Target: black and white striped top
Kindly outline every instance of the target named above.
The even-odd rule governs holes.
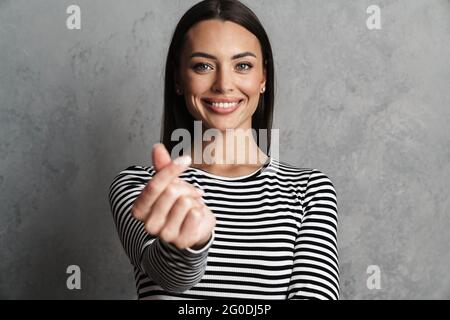
[[[339,299],[339,272],[337,242],[337,203],[335,190],[329,178],[317,169],[297,168],[271,158],[261,169],[249,175],[236,178],[221,177],[190,166],[180,177],[205,192],[204,201],[215,215],[217,223],[211,241],[201,250],[186,249],[182,250],[151,236],[145,231],[143,223],[135,219],[131,213],[132,204],[155,172],[153,167],[131,166],[116,176],[110,187],[109,194],[110,205],[121,242],[134,268],[138,299],[209,299],[232,298],[267,299]]]

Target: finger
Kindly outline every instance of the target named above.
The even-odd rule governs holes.
[[[189,199],[193,203],[197,204],[198,202],[194,199],[201,197],[201,194],[194,188],[190,186],[181,184],[180,185],[176,185],[170,184],[155,202],[151,208],[146,218],[145,227],[148,232],[153,235],[158,235],[160,231],[166,222],[167,216],[175,202],[181,197]]]
[[[184,249],[192,246],[197,243],[201,236],[198,231],[200,225],[205,212],[198,208],[192,208],[187,214],[181,226],[180,232],[178,238],[174,241],[178,248]]]
[[[186,170],[191,161],[190,156],[184,156],[176,159],[167,166],[155,174],[153,178],[149,181],[141,193],[135,201],[133,205],[132,212],[135,218],[141,221],[145,219],[153,204],[156,200],[169,184],[185,170]]]
[[[196,230],[197,236],[195,242],[189,245],[189,247],[194,249],[203,247],[207,243],[211,237],[212,231],[214,230],[216,223],[216,219],[214,215],[206,205],[204,205],[198,210],[201,210],[203,214],[201,221]]]
[[[192,208],[199,207],[198,202],[191,198],[183,197],[179,197],[170,210],[168,214],[166,222],[162,229],[160,233],[160,238],[165,241],[173,243],[178,237],[180,233],[182,224],[187,214]]]
[[[196,201],[201,205],[204,205],[205,203],[203,197],[205,194],[203,190],[197,187],[192,184],[187,182],[184,180],[180,178],[176,178],[173,180],[173,184],[177,185],[178,184],[182,184],[186,185],[191,188],[200,195],[200,197],[196,197]]]
[[[203,197],[202,195],[201,197],[199,197],[195,199],[200,207],[204,206],[205,204]]]
[[[172,160],[167,150],[164,145],[164,144],[160,143],[159,144],[155,144],[153,147],[152,154],[152,160],[156,171],[159,171],[168,165],[172,162]]]

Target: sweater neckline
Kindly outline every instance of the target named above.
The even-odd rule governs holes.
[[[260,167],[254,171],[249,174],[248,174],[241,176],[231,177],[214,174],[199,168],[192,167],[188,167],[188,169],[184,173],[193,172],[199,173],[210,178],[226,181],[238,181],[251,179],[251,178],[259,176],[264,170],[272,164],[273,159],[272,157],[268,157],[267,161]]]

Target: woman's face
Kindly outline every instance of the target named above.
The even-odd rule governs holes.
[[[263,64],[262,52],[258,38],[242,26],[230,21],[208,20],[197,23],[188,31],[181,55],[179,74],[177,78],[177,88],[180,89],[185,98],[188,109],[195,119],[203,121],[203,126],[207,128],[215,128],[223,131],[227,129],[250,129],[252,125],[252,116],[257,108],[258,102],[266,81],[265,71]]]

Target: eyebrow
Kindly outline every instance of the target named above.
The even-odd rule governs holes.
[[[201,57],[213,60],[218,60],[217,57],[214,56],[203,52],[194,52],[190,57],[191,59],[195,57]],[[249,56],[253,56],[253,57],[257,58],[256,55],[251,52],[247,52],[240,53],[233,56],[232,55],[232,60],[234,60]]]

